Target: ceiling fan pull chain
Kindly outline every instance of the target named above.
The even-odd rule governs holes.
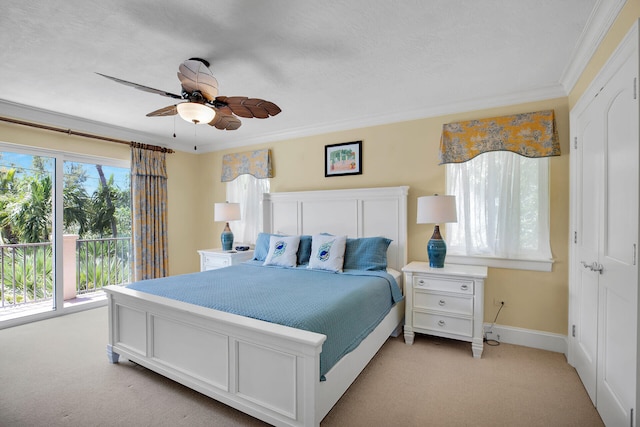
[[[197,136],[197,125],[198,124],[194,123],[194,142],[198,141],[197,140],[196,138]],[[194,145],[194,151],[197,151],[197,145]]]

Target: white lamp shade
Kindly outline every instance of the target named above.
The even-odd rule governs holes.
[[[419,197],[417,200],[417,224],[437,224],[453,222],[457,222],[457,213],[455,196],[443,195],[436,195],[432,196]]]
[[[215,116],[215,111],[211,108],[199,103],[193,102],[185,102],[177,105],[177,110],[180,117],[189,122],[196,123],[207,124],[212,121]]]
[[[224,222],[237,220],[241,219],[240,203],[215,203],[214,208],[214,220]]]

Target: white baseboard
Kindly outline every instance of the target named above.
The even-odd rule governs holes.
[[[535,348],[562,353],[566,356],[568,351],[568,337],[565,335],[551,333],[495,324],[492,329],[491,324],[485,323],[483,326],[487,339],[512,344]]]

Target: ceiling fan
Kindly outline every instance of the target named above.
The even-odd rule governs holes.
[[[183,91],[179,95],[98,73],[95,73],[114,81],[144,91],[176,99],[184,99],[184,102],[162,108],[147,114],[148,117],[158,117],[178,115],[185,120],[197,124],[208,124],[222,130],[237,130],[241,125],[241,121],[237,116],[245,118],[267,118],[278,114],[282,111],[276,104],[261,99],[235,96],[234,97],[218,96],[218,82],[211,72],[208,61],[198,58],[192,58],[181,63],[177,74]]]

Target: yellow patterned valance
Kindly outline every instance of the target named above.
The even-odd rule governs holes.
[[[222,182],[227,182],[232,181],[239,176],[243,174],[250,174],[257,178],[269,178],[273,177],[270,150],[268,149],[257,150],[224,155],[222,162]]]
[[[444,124],[440,146],[440,164],[465,162],[483,153],[493,151],[510,151],[529,158],[556,156],[560,156],[560,148],[553,110],[543,111],[484,119]]]

